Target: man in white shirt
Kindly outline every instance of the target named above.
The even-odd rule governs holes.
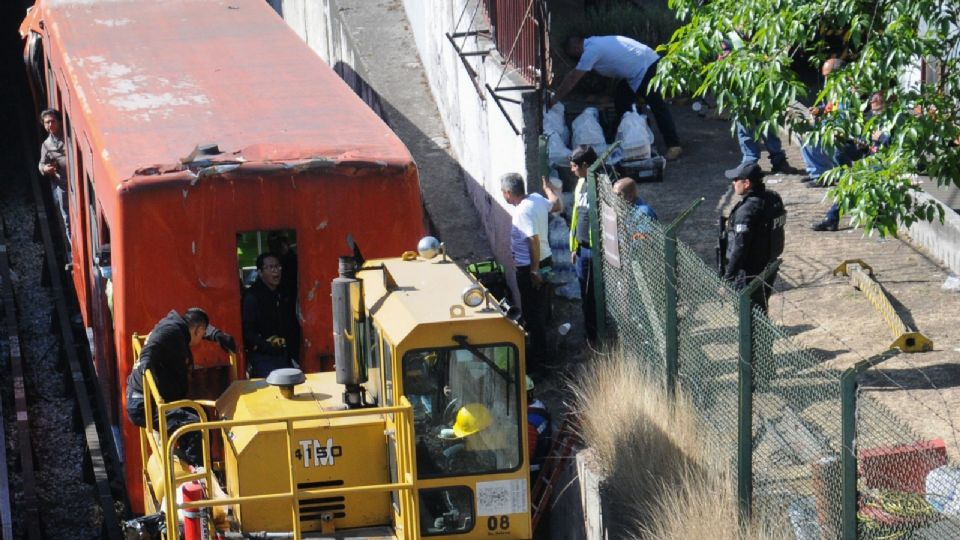
[[[543,360],[546,350],[545,331],[550,299],[544,294],[548,288],[544,286],[544,274],[552,265],[552,256],[548,239],[548,226],[549,214],[552,204],[545,198],[537,193],[526,194],[525,183],[522,176],[516,173],[508,173],[501,178],[501,188],[503,196],[507,203],[516,207],[512,217],[511,240],[511,251],[515,267],[524,325],[530,335],[531,347],[527,354],[529,370]]]
[[[548,105],[561,101],[589,71],[594,71],[605,77],[624,80],[616,98],[618,114],[622,115],[638,97],[643,98],[653,113],[659,130],[667,147],[666,158],[670,160],[678,159],[682,152],[674,121],[667,105],[658,91],[650,87],[650,81],[655,74],[660,57],[653,49],[635,40],[622,36],[596,36],[585,38],[574,36],[567,39],[564,49],[570,57],[578,60],[576,67],[566,75]]]

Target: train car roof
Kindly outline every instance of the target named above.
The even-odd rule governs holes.
[[[129,178],[139,169],[155,165],[176,164],[199,144],[216,143],[223,153],[241,152],[247,162],[325,158],[336,161],[375,162],[404,167],[413,162],[408,151],[400,140],[306,44],[261,0],[44,0],[36,16],[45,24],[51,39],[56,44],[81,111],[72,110],[71,115],[84,114],[92,130],[94,152],[100,152],[117,183]]]

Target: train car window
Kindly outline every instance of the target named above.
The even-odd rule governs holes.
[[[85,177],[87,207],[88,213],[88,245],[90,260],[93,260],[99,252],[101,247],[100,240],[99,224],[95,189],[88,173]]]
[[[47,93],[44,78],[45,57],[43,43],[41,35],[35,32],[31,32],[28,52],[30,60],[30,75],[33,85],[35,103],[39,104],[41,100],[46,98]]]
[[[46,62],[47,84],[51,91],[47,94],[48,103],[48,107],[57,109],[58,103],[56,98],[59,93],[51,64],[47,58]]]
[[[61,111],[64,121],[63,128],[64,146],[66,151],[67,171],[67,184],[68,214],[74,216],[80,216],[80,211],[77,200],[79,177],[77,165],[77,160],[78,154],[75,135],[72,129],[72,124],[69,116],[65,111]],[[66,228],[65,232],[67,236],[67,243],[70,243],[70,237],[69,224],[65,224]]]
[[[406,353],[403,358],[403,392],[413,406],[416,427],[418,475],[423,478],[506,472],[520,466],[521,418],[526,418],[519,409],[520,399],[516,382],[519,378],[516,350],[512,345],[479,345],[465,348],[422,349]]]

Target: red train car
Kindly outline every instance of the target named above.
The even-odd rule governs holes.
[[[298,310],[302,327],[301,362],[307,372],[320,369],[332,355],[329,282],[336,274],[336,256],[346,253],[346,236],[352,234],[367,256],[388,256],[413,247],[425,230],[416,165],[400,140],[287,26],[262,0],[126,0],[122,1],[38,0],[21,25],[28,71],[41,104],[62,112],[66,154],[73,281],[93,348],[98,375],[124,442],[127,486],[135,510],[142,509],[137,432],[123,414],[124,381],[131,368],[131,333],[146,333],[169,309],[206,308],[214,324],[240,338],[243,257],[270,234],[281,232],[295,243],[298,254]],[[218,365],[227,360],[212,344],[196,355],[198,366]]]

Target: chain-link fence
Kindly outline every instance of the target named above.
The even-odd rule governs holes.
[[[728,459],[738,484],[741,508],[746,514],[791,527],[797,538],[960,538],[960,469],[948,466],[943,441],[925,441],[888,408],[850,383],[844,393],[841,378],[855,384],[856,374],[883,359],[871,359],[843,374],[797,343],[759,309],[750,307],[748,293],[739,294],[717,276],[717,271],[689,247],[675,238],[686,212],[672,224],[654,222],[612,192],[610,179],[615,174],[600,167],[589,199],[601,210],[591,213],[591,225],[602,244],[594,252],[603,272],[598,311],[606,314],[601,330],[625,349],[648,362],[653,372],[663,375],[667,388],[680,384],[711,429],[707,439]]]

